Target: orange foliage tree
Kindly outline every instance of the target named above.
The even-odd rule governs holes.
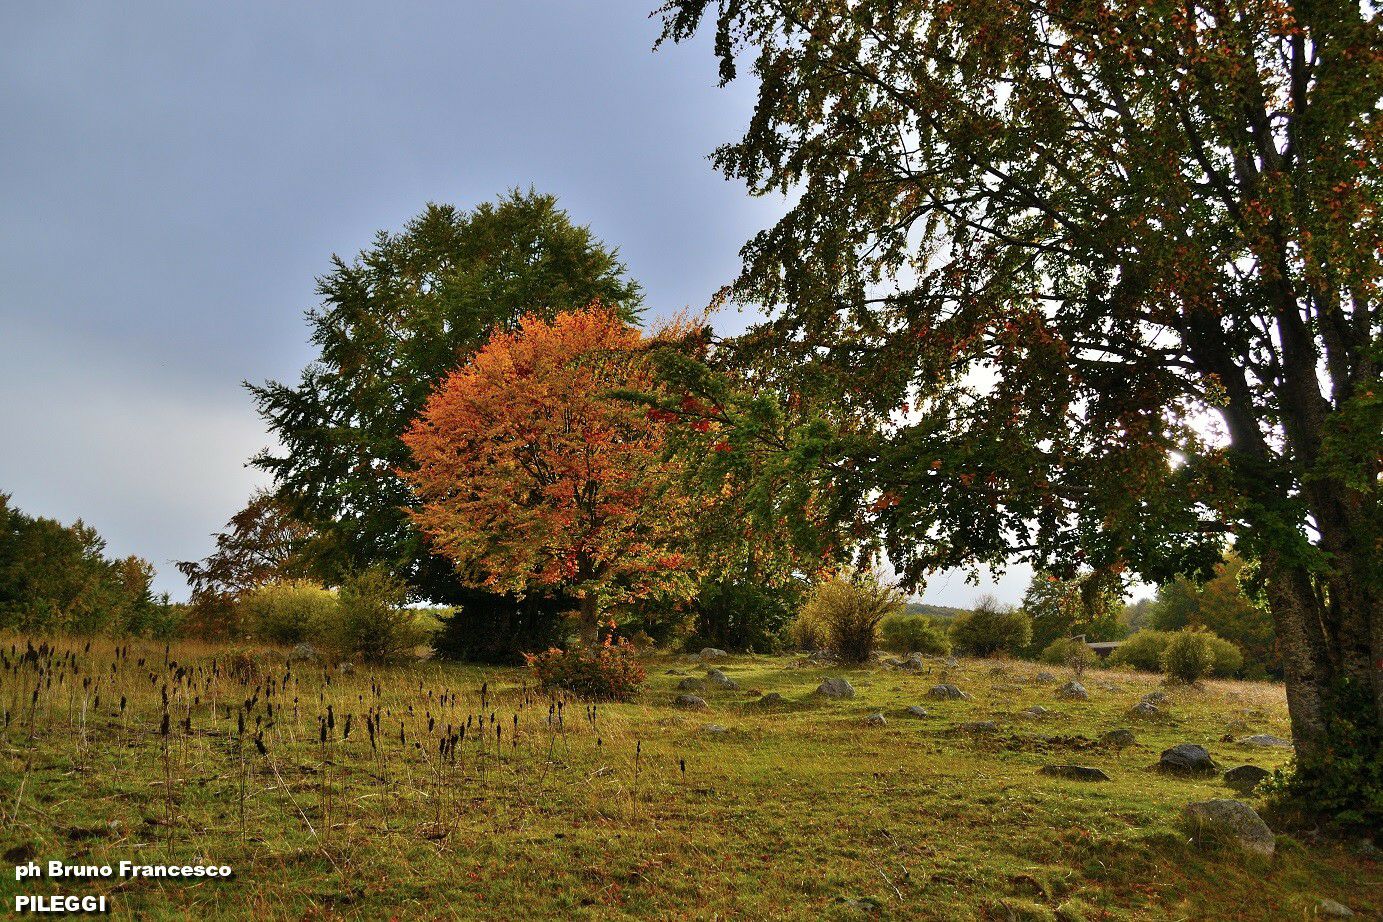
[[[488,589],[521,592],[537,587],[557,588],[580,600],[584,632],[591,638],[610,605],[663,592],[673,597],[690,595],[694,582],[686,557],[680,551],[690,506],[664,451],[665,424],[657,414],[612,397],[615,391],[647,392],[654,386],[643,353],[643,336],[598,303],[585,311],[560,313],[551,322],[529,314],[514,333],[496,332],[485,347],[438,388],[404,438],[413,455],[416,470],[404,473],[421,503],[412,517],[438,553],[453,561],[463,582]]]

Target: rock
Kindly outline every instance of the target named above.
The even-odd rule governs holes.
[[[1154,691],[1143,696],[1140,700],[1146,702],[1159,706],[1165,702],[1166,696],[1164,692],[1160,691]]]
[[[1264,748],[1293,748],[1292,741],[1267,734],[1259,734],[1237,740],[1240,745],[1245,745]]]
[[[928,718],[930,715],[926,709],[918,705],[911,705],[906,708],[906,711],[909,716],[916,718]]]
[[[290,652],[289,657],[289,662],[309,662],[316,661],[319,657],[318,653],[312,645],[304,642],[296,645]]]
[[[678,696],[675,702],[676,706],[683,708],[700,710],[708,707],[707,703],[704,699],[692,694],[683,694]]]
[[[868,716],[865,720],[866,724],[873,726],[884,726],[886,723],[886,717],[881,713],[876,713]]]
[[[1035,719],[1041,719],[1052,713],[1050,710],[1040,705],[1035,705],[1026,709],[1023,713],[1026,715]]]
[[[1124,691],[1122,686],[1112,682],[1106,681],[1100,681],[1095,683],[1097,687],[1104,691],[1116,693]]]
[[[928,691],[928,696],[934,699],[941,700],[969,700],[971,696],[961,690],[954,684],[947,683],[934,686]]]
[[[995,732],[999,729],[997,723],[993,721],[976,721],[963,723],[958,725],[958,729],[964,732],[973,733],[990,733]]]
[[[703,660],[719,659],[728,656],[727,652],[717,648],[707,647],[702,649],[698,655]]]
[[[1157,717],[1161,712],[1157,705],[1145,700],[1141,700],[1131,708],[1130,713],[1133,716],[1148,718]]]
[[[845,678],[827,678],[821,682],[817,689],[818,693],[829,698],[842,699],[854,698],[855,690]]]
[[[1233,842],[1246,850],[1270,858],[1275,852],[1275,839],[1274,834],[1252,807],[1241,801],[1229,799],[1214,799],[1207,801],[1190,803],[1182,811],[1195,836],[1218,839]]]
[[[1161,752],[1156,769],[1166,773],[1188,775],[1206,775],[1215,773],[1219,768],[1204,748],[1195,744],[1179,744]]]
[[[925,667],[924,655],[919,652],[915,652],[910,654],[901,662],[899,667],[908,671],[922,671]]]
[[[1250,795],[1265,778],[1270,777],[1270,772],[1258,766],[1246,764],[1230,769],[1224,773],[1223,778],[1225,784],[1241,795]]]
[[[958,659],[949,656],[945,658],[944,663],[947,668],[958,668],[960,664]]]
[[[665,674],[672,676],[685,676],[689,674],[682,670],[673,668],[666,670]]]
[[[692,677],[681,679],[677,686],[678,690],[688,692],[697,692],[704,691],[705,687],[705,681]]]
[[[1317,904],[1317,915],[1329,918],[1348,918],[1355,917],[1355,913],[1346,906],[1336,901],[1326,898],[1321,898]]]
[[[1113,730],[1107,732],[1101,736],[1100,741],[1104,745],[1113,747],[1119,749],[1130,747],[1136,744],[1136,738],[1132,731],[1121,728]]]
[[[1089,696],[1087,691],[1082,684],[1076,681],[1072,680],[1059,687],[1055,693],[1057,698],[1068,700],[1088,700]]]
[[[770,707],[786,705],[788,702],[782,695],[776,692],[769,692],[757,700],[756,705],[762,707]]]
[[[715,735],[721,735],[728,734],[729,730],[724,726],[716,724],[710,724],[705,726],[705,732]]]
[[[1109,776],[1099,768],[1075,765],[1047,765],[1039,769],[1039,774],[1073,780],[1097,782],[1110,780]]]
[[[729,677],[722,671],[718,669],[711,669],[707,674],[706,681],[716,687],[725,690],[734,690],[739,688],[739,684]]]
[[[1049,684],[1058,681],[1058,677],[1056,675],[1046,671],[1040,671],[1032,678],[1035,683]]]
[[[343,661],[338,663],[336,669],[339,674],[344,675],[353,675],[355,670],[354,664],[349,661]]]
[[[990,676],[1003,676],[1008,674],[1010,670],[1007,666],[1001,665],[995,665],[989,671]]]

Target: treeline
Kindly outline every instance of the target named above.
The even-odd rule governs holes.
[[[105,555],[106,543],[93,528],[79,520],[67,526],[54,519],[31,516],[15,508],[9,495],[0,493],[0,628],[40,633],[57,632],[78,634],[111,633],[166,637],[176,627],[180,611],[164,597],[155,598],[150,589],[155,570],[149,562],[138,557],[111,558]]]

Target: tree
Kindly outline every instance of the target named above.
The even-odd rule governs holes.
[[[1231,551],[1215,568],[1213,577],[1200,585],[1181,576],[1159,587],[1148,617],[1149,626],[1162,631],[1175,631],[1190,627],[1203,627],[1238,646],[1249,662],[1273,673],[1279,673],[1281,669],[1271,616],[1267,610],[1248,596],[1240,583],[1251,574],[1245,573],[1245,561]]]
[[[466,213],[448,205],[431,204],[399,233],[379,232],[372,246],[350,263],[333,256],[331,271],[317,282],[322,304],[307,314],[318,355],[295,387],[273,382],[249,387],[260,412],[285,449],[281,455],[265,451],[253,463],[274,475],[277,496],[321,538],[315,575],[331,584],[377,564],[406,579],[415,597],[468,607],[516,607],[487,593],[467,591],[457,581],[448,562],[432,556],[408,517],[415,500],[400,473],[412,464],[401,437],[438,383],[482,346],[495,328],[512,331],[525,311],[549,318],[600,299],[631,321],[639,311],[640,291],[616,257],[583,226],[574,225],[553,196],[515,191]]]
[[[957,650],[974,656],[987,657],[1001,653],[1013,655],[1029,645],[1031,640],[1031,620],[1023,608],[1003,607],[993,596],[987,595],[978,600],[973,609],[955,618],[950,625],[950,637]]]
[[[757,193],[794,190],[789,213],[746,245],[733,299],[766,306],[771,318],[740,345],[743,356],[793,391],[838,394],[851,424],[819,457],[862,526],[883,532],[890,558],[910,582],[934,568],[1021,558],[1064,575],[1078,566],[1130,571],[1157,583],[1177,573],[1209,575],[1227,533],[1260,565],[1284,663],[1300,787],[1343,792],[1316,802],[1355,807],[1383,784],[1383,740],[1383,616],[1378,435],[1383,426],[1379,298],[1381,230],[1378,87],[1383,81],[1379,15],[1353,3],[1251,0],[1227,4],[883,0],[805,5],[772,0],[674,0],[662,8],[665,40],[686,40],[712,10],[723,81],[734,80],[741,57],[752,54],[760,95],[746,135],[715,152],[716,166]]]
[[[662,592],[687,596],[693,587],[692,573],[678,545],[689,510],[688,498],[675,489],[676,471],[663,457],[663,425],[650,410],[613,398],[613,391],[651,388],[649,375],[640,359],[642,335],[613,312],[596,304],[586,311],[559,313],[551,322],[534,315],[523,317],[516,332],[497,332],[483,349],[438,388],[404,439],[414,459],[406,478],[422,502],[411,515],[436,552],[453,562],[459,579],[468,585],[516,593],[553,586],[579,599],[584,632],[593,639],[599,616],[615,603]]]
[[[1032,636],[1030,649],[1036,652],[1044,651],[1055,641],[1083,634],[1088,641],[1112,640],[1123,633],[1118,619],[1123,610],[1121,582],[1105,573],[1091,573],[1070,579],[1062,579],[1053,573],[1035,573],[1020,605],[1032,620]]]
[[[272,582],[302,579],[310,574],[311,568],[308,548],[314,532],[290,514],[288,503],[268,491],[259,490],[252,494],[246,506],[227,522],[225,530],[214,535],[216,549],[203,560],[178,562],[177,567],[191,586],[190,629],[204,634],[243,633],[244,625],[235,625],[235,603],[248,591]]]

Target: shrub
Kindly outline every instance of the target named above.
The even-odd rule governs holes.
[[[957,617],[950,627],[951,640],[954,646],[963,653],[978,656],[992,656],[999,653],[1013,654],[1029,644],[1031,636],[1031,624],[1029,616],[1021,609],[1001,607],[992,597],[986,596],[979,601],[975,609]]]
[[[807,622],[817,622],[824,631],[826,649],[844,662],[863,662],[869,659],[874,650],[879,623],[886,617],[902,611],[906,605],[896,587],[882,582],[871,572],[843,571],[835,577],[818,585],[802,609]]]
[[[238,604],[241,609],[241,623],[254,637],[271,643],[289,645],[305,642],[319,642],[333,630],[338,612],[337,594],[308,581],[283,581],[266,584],[249,591]]]
[[[881,623],[882,644],[885,648],[898,653],[921,653],[929,655],[948,655],[951,651],[951,643],[943,629],[939,627],[928,617],[916,615],[887,616]]]
[[[1212,632],[1208,632],[1206,636],[1211,648],[1213,663],[1211,674],[1217,678],[1233,678],[1238,676],[1244,665],[1244,655],[1238,646],[1232,642],[1216,635]]]
[[[1149,672],[1161,672],[1162,655],[1172,635],[1168,632],[1149,629],[1144,629],[1134,633],[1117,648],[1110,656],[1110,663]]]
[[[1162,668],[1170,680],[1192,685],[1211,672],[1215,664],[1214,653],[1210,639],[1212,635],[1201,630],[1187,629],[1172,634],[1162,654]]]
[[[689,650],[709,646],[735,651],[771,652],[781,647],[784,628],[792,618],[797,593],[790,590],[769,589],[744,582],[709,581],[703,584],[693,604],[694,628],[685,645]]]
[[[523,663],[525,650],[540,650],[558,646],[565,641],[567,615],[574,607],[572,601],[531,593],[522,598],[475,590],[461,590],[451,600],[455,606],[451,614],[442,619],[442,629],[431,637],[433,651],[441,658],[515,665]]]
[[[1042,662],[1051,665],[1071,668],[1077,675],[1081,675],[1095,661],[1095,654],[1085,642],[1076,638],[1061,638],[1053,641],[1045,647],[1039,657]]]
[[[787,628],[787,636],[790,646],[798,650],[813,652],[825,649],[828,643],[828,634],[819,612],[803,607]]]
[[[404,661],[412,658],[416,647],[426,639],[425,632],[414,611],[402,607],[407,591],[405,584],[379,569],[372,568],[347,580],[340,591],[338,622],[333,645],[342,656],[359,658],[370,663],[386,663]]]
[[[535,670],[540,685],[547,690],[563,689],[585,698],[601,700],[627,701],[634,697],[647,675],[637,660],[633,646],[624,640],[614,641],[607,637],[603,644],[589,647],[584,646],[565,651],[554,648],[543,653],[526,655],[527,662]]]

